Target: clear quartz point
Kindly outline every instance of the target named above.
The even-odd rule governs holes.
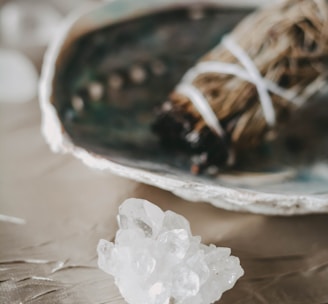
[[[129,199],[120,206],[118,218],[119,229],[116,235],[115,244],[101,239],[98,245],[98,267],[115,278],[115,282],[126,301],[131,304],[208,304],[213,303],[221,298],[223,292],[232,288],[244,272],[237,257],[231,256],[230,248],[220,248],[213,245],[207,246],[200,242],[200,237],[192,236],[189,223],[185,218],[170,211],[164,212],[158,207],[148,201],[137,199]]]

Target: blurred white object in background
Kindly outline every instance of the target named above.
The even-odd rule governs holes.
[[[46,1],[42,0],[15,0],[7,3],[3,6],[0,12],[0,30],[2,41],[5,45],[19,49],[23,49],[33,47],[46,46],[47,44],[54,35],[56,29],[62,18],[62,14],[52,5]]]
[[[36,97],[39,76],[38,71],[41,67],[44,50],[55,35],[57,29],[63,18],[68,12],[77,7],[84,4],[87,0],[12,0],[2,3],[0,1],[0,102],[19,103],[30,101]]]
[[[101,1],[103,0],[52,0],[50,1],[56,5],[56,7],[62,9],[60,10],[66,13],[73,10],[78,7],[85,4],[85,3],[90,2]]]
[[[0,102],[15,103],[20,103],[27,102],[31,100],[36,97],[37,92],[38,80],[38,74],[36,69],[32,62],[24,55],[17,51],[13,50],[1,49],[0,47]]]

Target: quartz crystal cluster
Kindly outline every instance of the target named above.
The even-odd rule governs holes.
[[[212,303],[221,298],[223,292],[233,287],[236,282],[243,274],[238,257],[231,256],[230,248],[219,248],[213,245],[207,246],[201,243],[201,238],[197,236],[192,236],[189,223],[185,218],[171,211],[164,212],[158,207],[145,200],[135,199],[129,199],[120,206],[118,218],[119,229],[116,235],[115,244],[101,239],[98,245],[98,265],[105,272],[115,277],[115,282],[126,301],[131,304],[205,304]]]

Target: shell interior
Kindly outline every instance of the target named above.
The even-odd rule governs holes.
[[[152,132],[151,127],[156,109],[167,97],[186,71],[205,53],[219,43],[222,35],[230,30],[249,11],[236,9],[226,10],[210,7],[195,9],[171,9],[110,26],[84,36],[74,43],[56,75],[55,86],[55,105],[65,129],[75,143],[90,150],[107,156],[116,161],[133,163],[138,166],[139,161],[164,164],[183,170],[187,169],[187,155],[168,155]]]
[[[71,45],[57,66],[54,84],[54,103],[65,130],[75,144],[118,163],[157,172],[189,175],[188,178],[200,181],[206,180],[214,183],[218,182],[206,176],[193,176],[189,173],[190,155],[177,150],[167,149],[161,145],[158,139],[151,130],[156,111],[165,100],[187,70],[203,55],[219,43],[223,35],[228,32],[243,18],[249,13],[250,9],[225,8],[203,4],[192,7],[174,7],[115,23],[82,36]],[[274,168],[273,179],[264,179],[269,186],[261,189],[275,191],[276,186],[274,182],[277,178],[281,187],[279,176],[290,179],[292,184],[297,184],[297,192],[303,193],[304,189],[303,185],[311,180],[313,172],[303,172],[295,174],[294,170],[280,171]],[[218,178],[221,184],[244,186],[255,190],[262,179],[260,175],[249,175],[251,183],[244,173],[240,179],[222,176]],[[313,193],[324,193],[327,183],[327,172],[315,179]],[[291,191],[290,185],[281,191],[295,193],[295,188]]]

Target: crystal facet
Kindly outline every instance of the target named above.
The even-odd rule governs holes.
[[[98,245],[98,265],[103,271],[114,276],[115,282],[126,301],[131,304],[210,304],[221,298],[223,292],[233,287],[236,282],[244,273],[238,258],[231,255],[231,250],[227,248],[219,248],[213,245],[207,246],[200,243],[200,237],[192,236],[189,223],[185,218],[170,211],[164,212],[158,207],[145,200],[135,199],[129,199],[122,204],[119,210],[118,220],[120,229],[117,231],[115,244],[101,239]]]

